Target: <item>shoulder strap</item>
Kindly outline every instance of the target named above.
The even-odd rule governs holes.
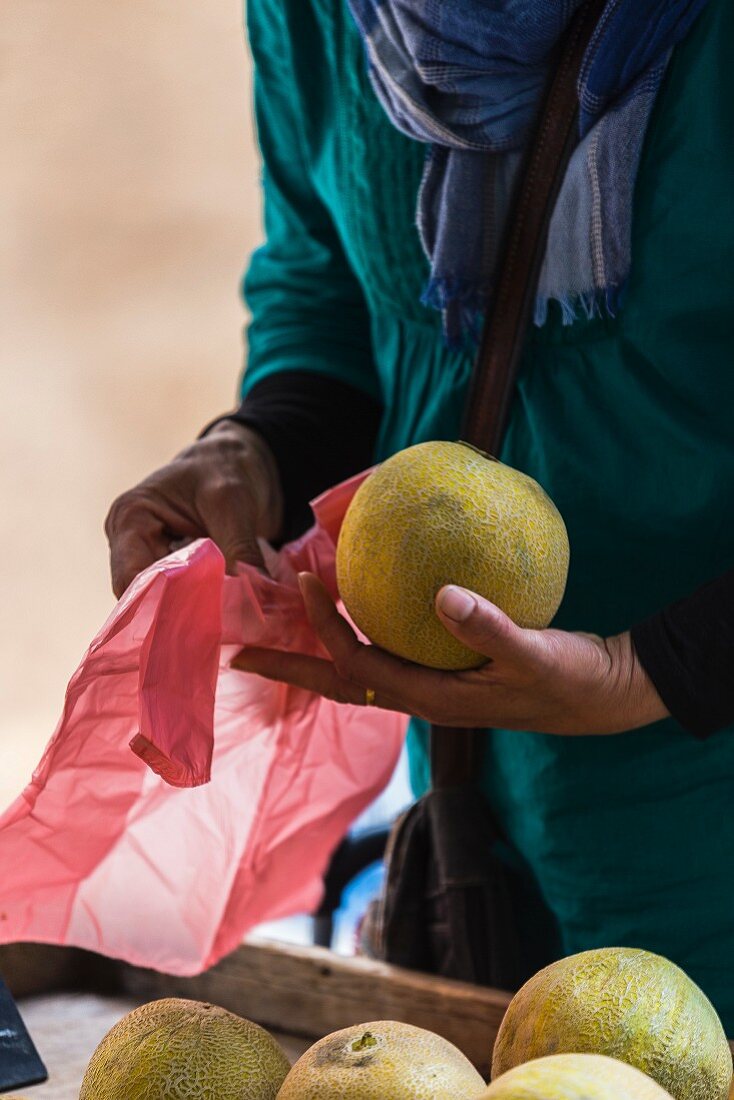
[[[552,213],[571,154],[576,144],[578,113],[577,81],[586,50],[607,0],[587,0],[575,15],[564,38],[557,67],[549,85],[534,139],[531,143],[507,233],[496,294],[487,315],[471,381],[462,434],[464,440],[495,456],[500,452],[517,371],[533,306]],[[431,731],[431,767],[433,788],[443,788],[468,782],[474,774],[482,731],[432,726]]]

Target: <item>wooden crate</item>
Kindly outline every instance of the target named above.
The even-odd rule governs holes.
[[[75,1042],[68,1052],[69,1065],[56,1069],[57,1082],[28,1091],[28,1100],[70,1100],[75,1094],[71,1082],[111,1023],[137,1004],[167,996],[182,996],[213,1002],[256,1021],[275,1033],[294,1060],[312,1041],[347,1025],[381,1019],[398,1019],[442,1034],[464,1051],[486,1078],[496,1033],[510,999],[508,994],[408,971],[365,959],[345,958],[323,949],[293,946],[252,938],[207,973],[191,978],[176,978],[118,963],[83,951],[30,944],[0,946],[0,972],[19,1001],[43,1056],[43,1037],[53,1053],[64,1043],[64,1032],[74,1031]]]
[[[511,997],[506,993],[433,977],[363,959],[343,958],[321,948],[296,947],[252,937],[210,971],[194,978],[176,978],[118,963],[83,951],[30,944],[0,946],[0,972],[19,1001],[39,1046],[45,1030],[51,1049],[73,1030],[78,1039],[74,1055],[78,1062],[65,1073],[64,1067],[48,1085],[28,1090],[28,1100],[75,1100],[81,1074],[79,1069],[109,1026],[133,1006],[164,996],[182,996],[214,1002],[256,1021],[275,1033],[293,1061],[315,1039],[347,1025],[381,1019],[397,1019],[438,1032],[457,1045],[487,1078],[494,1039]],[[72,1085],[70,1074],[80,1078]],[[729,1099],[734,1100],[734,1084]]]
[[[365,959],[341,957],[321,948],[293,947],[253,938],[207,973],[193,979],[175,979],[153,972],[124,967],[122,975],[123,989],[144,1001],[167,995],[182,995],[215,1002],[268,1026],[296,1035],[316,1038],[352,1024],[387,1019],[404,1021],[439,1033],[461,1048],[483,1074],[488,1075],[494,1039],[511,997],[506,993],[417,973]]]

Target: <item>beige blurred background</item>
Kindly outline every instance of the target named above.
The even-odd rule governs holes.
[[[65,685],[86,646],[112,607],[102,523],[111,499],[184,445],[208,419],[233,404],[241,361],[242,310],[237,284],[245,261],[260,235],[260,196],[251,122],[249,76],[239,0],[130,0],[112,5],[93,0],[4,0],[0,34],[0,454],[0,805],[3,809],[29,777],[60,713]]]

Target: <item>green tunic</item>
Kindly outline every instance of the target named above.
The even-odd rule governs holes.
[[[568,526],[572,555],[568,589],[555,625],[607,634],[620,631],[734,564],[734,64],[734,4],[714,0],[673,59],[648,132],[635,200],[632,276],[619,316],[563,326],[557,313],[530,335],[502,459],[537,478],[557,504]],[[438,316],[418,303],[427,271],[414,226],[415,201],[425,150],[393,129],[371,91],[358,36],[344,0],[250,0],[248,22],[255,60],[258,125],[263,154],[267,243],[253,258],[244,287],[253,316],[245,390],[271,371],[300,369],[335,376],[383,399],[386,409],[378,445],[378,458],[423,439],[456,438],[471,362],[442,346]],[[523,919],[542,952],[565,954],[601,945],[636,945],[662,953],[681,964],[714,1000],[730,1036],[734,1034],[734,728],[700,742],[672,721],[611,737],[564,737],[498,730],[489,735],[482,782],[513,846],[513,857],[541,896],[543,906]],[[426,786],[425,729],[415,722],[409,737],[415,790]]]

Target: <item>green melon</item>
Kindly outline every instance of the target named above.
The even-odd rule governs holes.
[[[454,638],[437,617],[434,598],[441,587],[449,583],[467,587],[495,603],[521,627],[545,628],[558,608],[564,593],[569,561],[569,543],[563,520],[551,500],[533,479],[463,443],[428,442],[405,449],[384,462],[358,489],[344,518],[337,545],[337,578],[339,593],[354,622],[373,643],[394,654],[429,667],[458,670],[475,667],[487,661]]]
[[[79,1100],[274,1100],[290,1068],[289,1061],[274,1039],[262,1027],[214,1005],[183,999],[164,999],[144,1005],[132,1011],[115,1025],[98,1046],[85,1073]]]
[[[504,1074],[492,1084],[480,1100],[671,1100],[670,1094],[650,1078],[633,1067],[602,1055],[580,1054],[559,1054],[528,1062]]]
[[[315,1043],[293,1066],[278,1096],[278,1100],[473,1100],[484,1092],[485,1082],[465,1056],[447,1040],[429,1031],[396,1021],[378,1021],[350,1027],[336,1032]]]
[[[676,1100],[727,1100],[732,1079],[732,1060],[728,1042],[715,1010],[702,991],[674,963],[654,954],[638,949],[612,948],[583,952],[554,963],[530,979],[514,997],[500,1027],[493,1054],[492,1073],[493,1080],[518,1065],[543,1056],[565,1052],[601,1054],[627,1062],[652,1078]]]

